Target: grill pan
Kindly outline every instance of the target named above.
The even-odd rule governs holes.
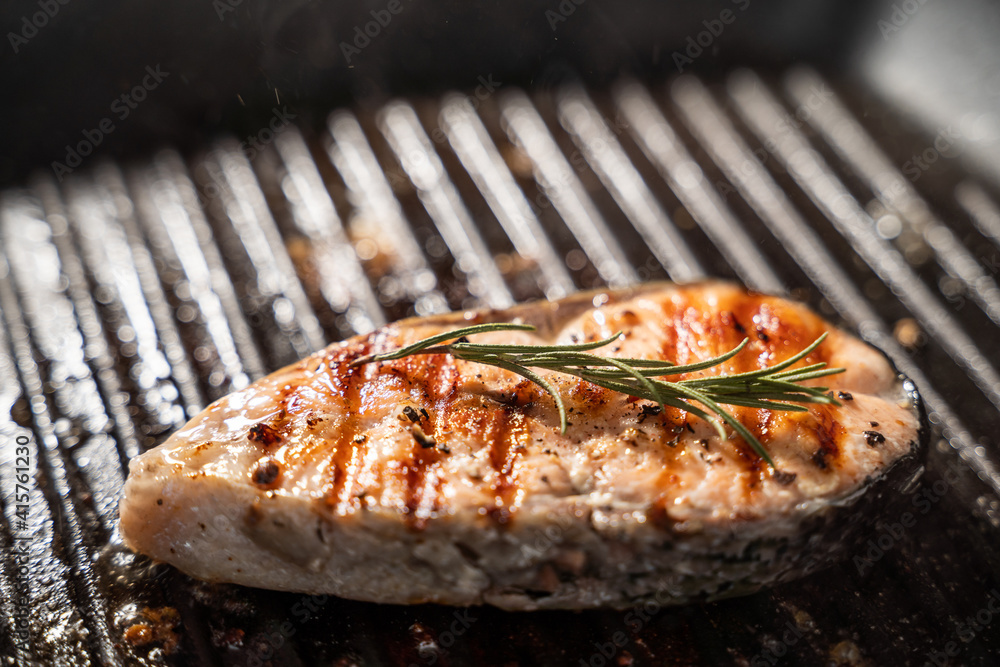
[[[836,74],[799,66],[781,70],[749,69],[665,78],[660,75],[520,88],[514,84],[340,107],[317,123],[277,121],[250,151],[231,135],[182,153],[171,147],[124,163],[99,158],[59,182],[49,171],[0,193],[0,410],[2,519],[0,523],[0,654],[16,665],[768,665],[997,664],[1000,651],[1000,501],[996,428],[1000,394],[996,340],[1000,314],[1000,198],[994,185],[945,150],[925,170],[912,162],[938,139]],[[202,583],[125,550],[116,531],[116,503],[130,457],[155,445],[211,401],[334,341],[403,316],[561,296],[574,290],[667,278],[685,282],[715,275],[802,300],[883,350],[920,387],[933,427],[927,474],[910,501],[913,523],[891,515],[849,560],[818,574],[747,597],[675,608],[513,614],[490,608],[400,607]],[[27,446],[27,467],[15,460]]]

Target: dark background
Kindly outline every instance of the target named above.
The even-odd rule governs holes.
[[[23,182],[30,170],[66,159],[66,145],[74,145],[109,117],[116,126],[94,154],[120,157],[147,153],[161,145],[172,144],[187,150],[226,130],[241,136],[266,124],[275,106],[286,105],[300,123],[310,124],[339,104],[373,105],[395,94],[434,93],[446,88],[475,88],[480,76],[523,85],[551,85],[572,71],[597,84],[625,70],[642,75],[675,74],[674,54],[726,9],[737,16],[694,61],[693,68],[704,71],[735,64],[766,66],[805,60],[829,69],[842,69],[857,42],[879,36],[872,15],[881,5],[853,0],[766,1],[762,0],[673,1],[541,0],[515,2],[454,0],[398,0],[402,8],[348,64],[342,50],[388,1],[341,2],[228,0],[130,1],[34,0],[6,4],[0,22],[0,89],[6,93],[0,107],[0,185]],[[110,109],[112,102],[141,82],[147,65],[170,74],[122,121]]]

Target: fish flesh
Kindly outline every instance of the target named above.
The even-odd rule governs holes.
[[[129,547],[199,579],[385,603],[489,604],[512,610],[630,606],[651,599],[667,605],[743,594],[811,573],[842,557],[920,476],[927,424],[915,389],[878,350],[825,321],[801,303],[714,281],[685,285],[653,283],[627,289],[580,293],[561,300],[409,319],[331,345],[212,404],[159,446],[133,459],[120,504],[120,533]],[[474,343],[551,345],[601,340],[621,331],[625,336],[594,352],[599,355],[661,359],[684,365],[717,356],[750,339],[735,357],[699,374],[732,374],[769,367],[799,352],[826,331],[830,336],[799,365],[821,362],[847,370],[811,383],[829,386],[840,405],[809,405],[805,412],[726,406],[759,439],[777,465],[772,470],[738,434],[722,439],[713,426],[687,411],[631,397],[564,374],[538,370],[560,393],[569,416],[564,434],[555,403],[543,388],[512,372],[439,353],[352,366],[360,357],[389,351],[445,331],[488,321],[534,324],[535,331],[499,331],[476,335]]]

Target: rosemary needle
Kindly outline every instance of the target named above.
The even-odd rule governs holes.
[[[587,343],[563,345],[480,344],[469,342],[468,336],[493,331],[532,331],[534,326],[514,323],[491,323],[471,326],[437,334],[388,353],[369,355],[355,360],[352,365],[394,360],[412,355],[445,353],[462,360],[495,366],[515,373],[542,387],[552,396],[558,409],[562,432],[566,431],[567,415],[563,401],[555,387],[541,375],[530,369],[535,368],[568,374],[608,389],[655,402],[662,408],[668,406],[688,411],[711,424],[723,440],[728,439],[724,424],[728,424],[773,470],[778,470],[764,447],[744,425],[721,406],[726,405],[788,411],[806,411],[802,404],[839,404],[826,387],[804,386],[798,383],[844,372],[844,368],[827,368],[823,362],[793,369],[793,365],[807,356],[826,339],[826,332],[799,353],[771,367],[739,374],[710,376],[674,381],[655,379],[701,371],[717,366],[738,354],[749,343],[747,338],[731,350],[711,359],[685,365],[677,365],[665,360],[608,357],[588,353],[621,338],[620,332],[606,339]]]

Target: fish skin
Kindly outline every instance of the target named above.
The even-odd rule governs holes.
[[[824,321],[803,305],[719,281],[680,286],[658,282],[627,290],[582,293],[560,301],[404,320],[330,346],[213,403],[160,446],[132,460],[120,507],[122,537],[130,547],[201,579],[391,603],[493,604],[510,609],[623,607],[652,595],[674,603],[746,592],[811,571],[831,561],[848,540],[842,518],[861,497],[883,494],[887,483],[919,474],[921,416],[917,399],[880,352]],[[474,343],[554,344],[598,340],[623,330],[626,337],[594,352],[611,356],[661,358],[684,364],[716,356],[750,337],[746,350],[703,374],[736,373],[775,365],[803,349],[825,331],[830,337],[801,364],[824,362],[847,371],[818,381],[851,399],[798,412],[727,408],[757,436],[785,476],[776,476],[742,438],[720,439],[711,426],[685,411],[669,408],[656,415],[650,404],[568,376],[541,371],[556,387],[569,409],[569,428],[562,435],[555,403],[542,389],[513,373],[440,354],[352,366],[363,355],[386,352],[448,329],[491,321],[524,321],[538,329],[477,334]],[[825,531],[820,550],[807,541],[816,530]]]

